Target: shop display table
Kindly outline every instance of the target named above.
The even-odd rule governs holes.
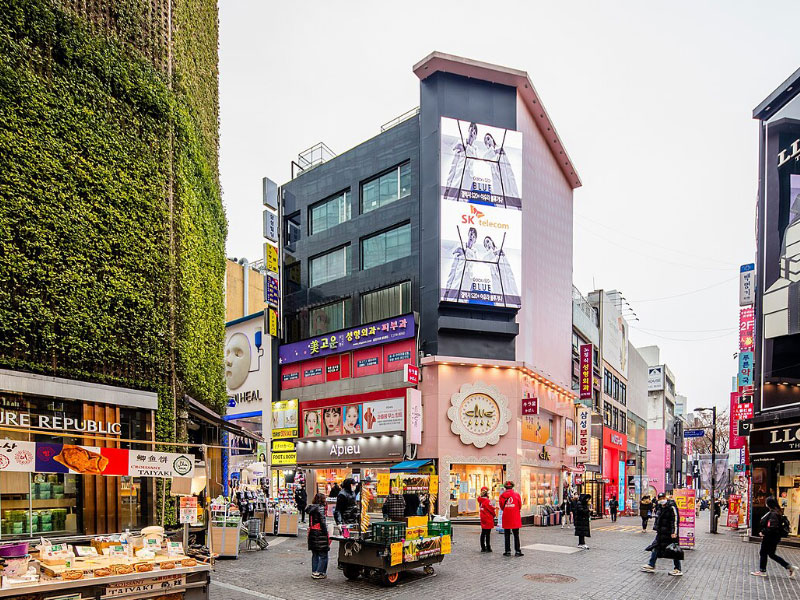
[[[98,600],[102,598],[125,598],[140,600],[159,599],[208,600],[211,567],[206,564],[199,564],[193,567],[179,567],[164,570],[158,569],[144,573],[135,573],[99,577],[89,576],[79,580],[72,581],[49,577],[43,572],[39,582],[12,587],[0,587],[0,598],[19,599],[37,599],[78,593],[83,600]]]

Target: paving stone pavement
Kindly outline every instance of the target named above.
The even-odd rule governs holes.
[[[212,577],[211,600],[287,600],[433,598],[481,599],[502,597],[550,599],[608,599],[797,600],[800,596],[800,573],[792,580],[771,560],[767,578],[757,578],[748,574],[758,566],[758,544],[744,543],[739,536],[721,527],[718,535],[707,534],[707,520],[701,514],[697,536],[697,549],[686,552],[683,577],[672,577],[667,574],[673,561],[660,559],[655,575],[638,571],[650,556],[644,550],[655,534],[637,532],[637,518],[621,518],[615,525],[607,521],[594,521],[589,550],[568,554],[545,550],[525,549],[525,557],[502,557],[502,538],[493,532],[493,554],[482,554],[479,550],[479,529],[475,526],[455,526],[452,553],[437,567],[434,576],[426,576],[419,570],[403,573],[397,587],[385,588],[370,580],[347,581],[337,566],[338,541],[333,543],[327,580],[312,580],[310,576],[310,552],[306,551],[305,532],[260,552],[245,552],[236,560],[220,560]],[[521,530],[521,545],[573,546],[577,543],[571,529],[528,527]],[[530,580],[525,576],[539,574],[564,575],[575,580],[568,583],[544,583]],[[780,548],[778,552],[793,564],[800,564],[800,550]]]

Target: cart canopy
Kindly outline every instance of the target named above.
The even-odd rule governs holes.
[[[432,463],[432,459],[423,459],[421,460],[414,460],[404,461],[390,467],[390,473],[417,473],[422,467]]]

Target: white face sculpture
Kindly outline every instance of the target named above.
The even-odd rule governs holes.
[[[225,377],[228,389],[233,390],[237,389],[246,381],[249,370],[251,361],[251,353],[249,341],[243,333],[235,333],[228,341],[225,350]]]

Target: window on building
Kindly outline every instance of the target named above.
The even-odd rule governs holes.
[[[638,428],[638,436],[637,443],[641,446],[645,446],[646,444],[646,427],[642,426]]]
[[[636,437],[636,425],[629,417],[626,420],[627,431],[626,432],[631,440],[631,441],[635,441]]]
[[[599,390],[595,389],[593,389],[593,400],[594,398],[593,406],[595,410],[595,411],[599,412],[600,410],[600,394]]]
[[[574,331],[572,334],[572,348],[573,354],[577,356],[579,352],[579,347],[582,342],[581,341],[578,336]]]
[[[626,414],[624,411],[620,410],[620,429],[619,431],[624,434],[627,434],[627,424],[628,422],[626,418]]]
[[[604,402],[604,425],[611,428],[612,418],[612,405],[608,402]]]
[[[350,219],[351,215],[351,201],[349,191],[345,191],[313,205],[309,209],[309,234],[312,235],[319,233],[346,221]]]
[[[332,303],[310,309],[309,312],[309,329],[308,336],[311,337],[325,334],[351,326],[351,299],[347,298]]]
[[[344,277],[349,274],[349,261],[350,246],[344,246],[335,250],[309,260],[309,273],[310,277],[309,286],[314,287],[336,279]]]
[[[611,426],[613,430],[619,431],[620,430],[619,425],[619,412],[617,407],[612,407],[612,422]]]
[[[285,237],[285,244],[291,245],[297,242],[300,238],[301,231],[300,222],[300,213],[296,213],[285,218],[285,229],[284,233]]]
[[[608,395],[612,395],[612,373],[608,370],[604,370],[604,392]]]
[[[626,405],[627,395],[627,387],[625,383],[620,382],[620,395],[619,402],[624,405]]]
[[[284,294],[290,294],[299,291],[301,287],[301,262],[292,255],[288,253],[284,253],[283,286]]]
[[[411,174],[410,163],[406,163],[361,185],[361,213],[366,213],[384,206],[410,195],[411,189]]]
[[[615,374],[613,377],[613,391],[612,396],[615,400],[619,401],[619,386],[620,382],[617,376]]]
[[[364,270],[402,258],[411,255],[411,227],[409,223],[361,240],[361,268]]]
[[[398,284],[361,295],[360,300],[361,304],[360,315],[362,324],[389,318],[411,312],[411,282],[407,281]]]
[[[593,364],[595,367],[599,367],[599,352],[597,348],[593,348]]]

